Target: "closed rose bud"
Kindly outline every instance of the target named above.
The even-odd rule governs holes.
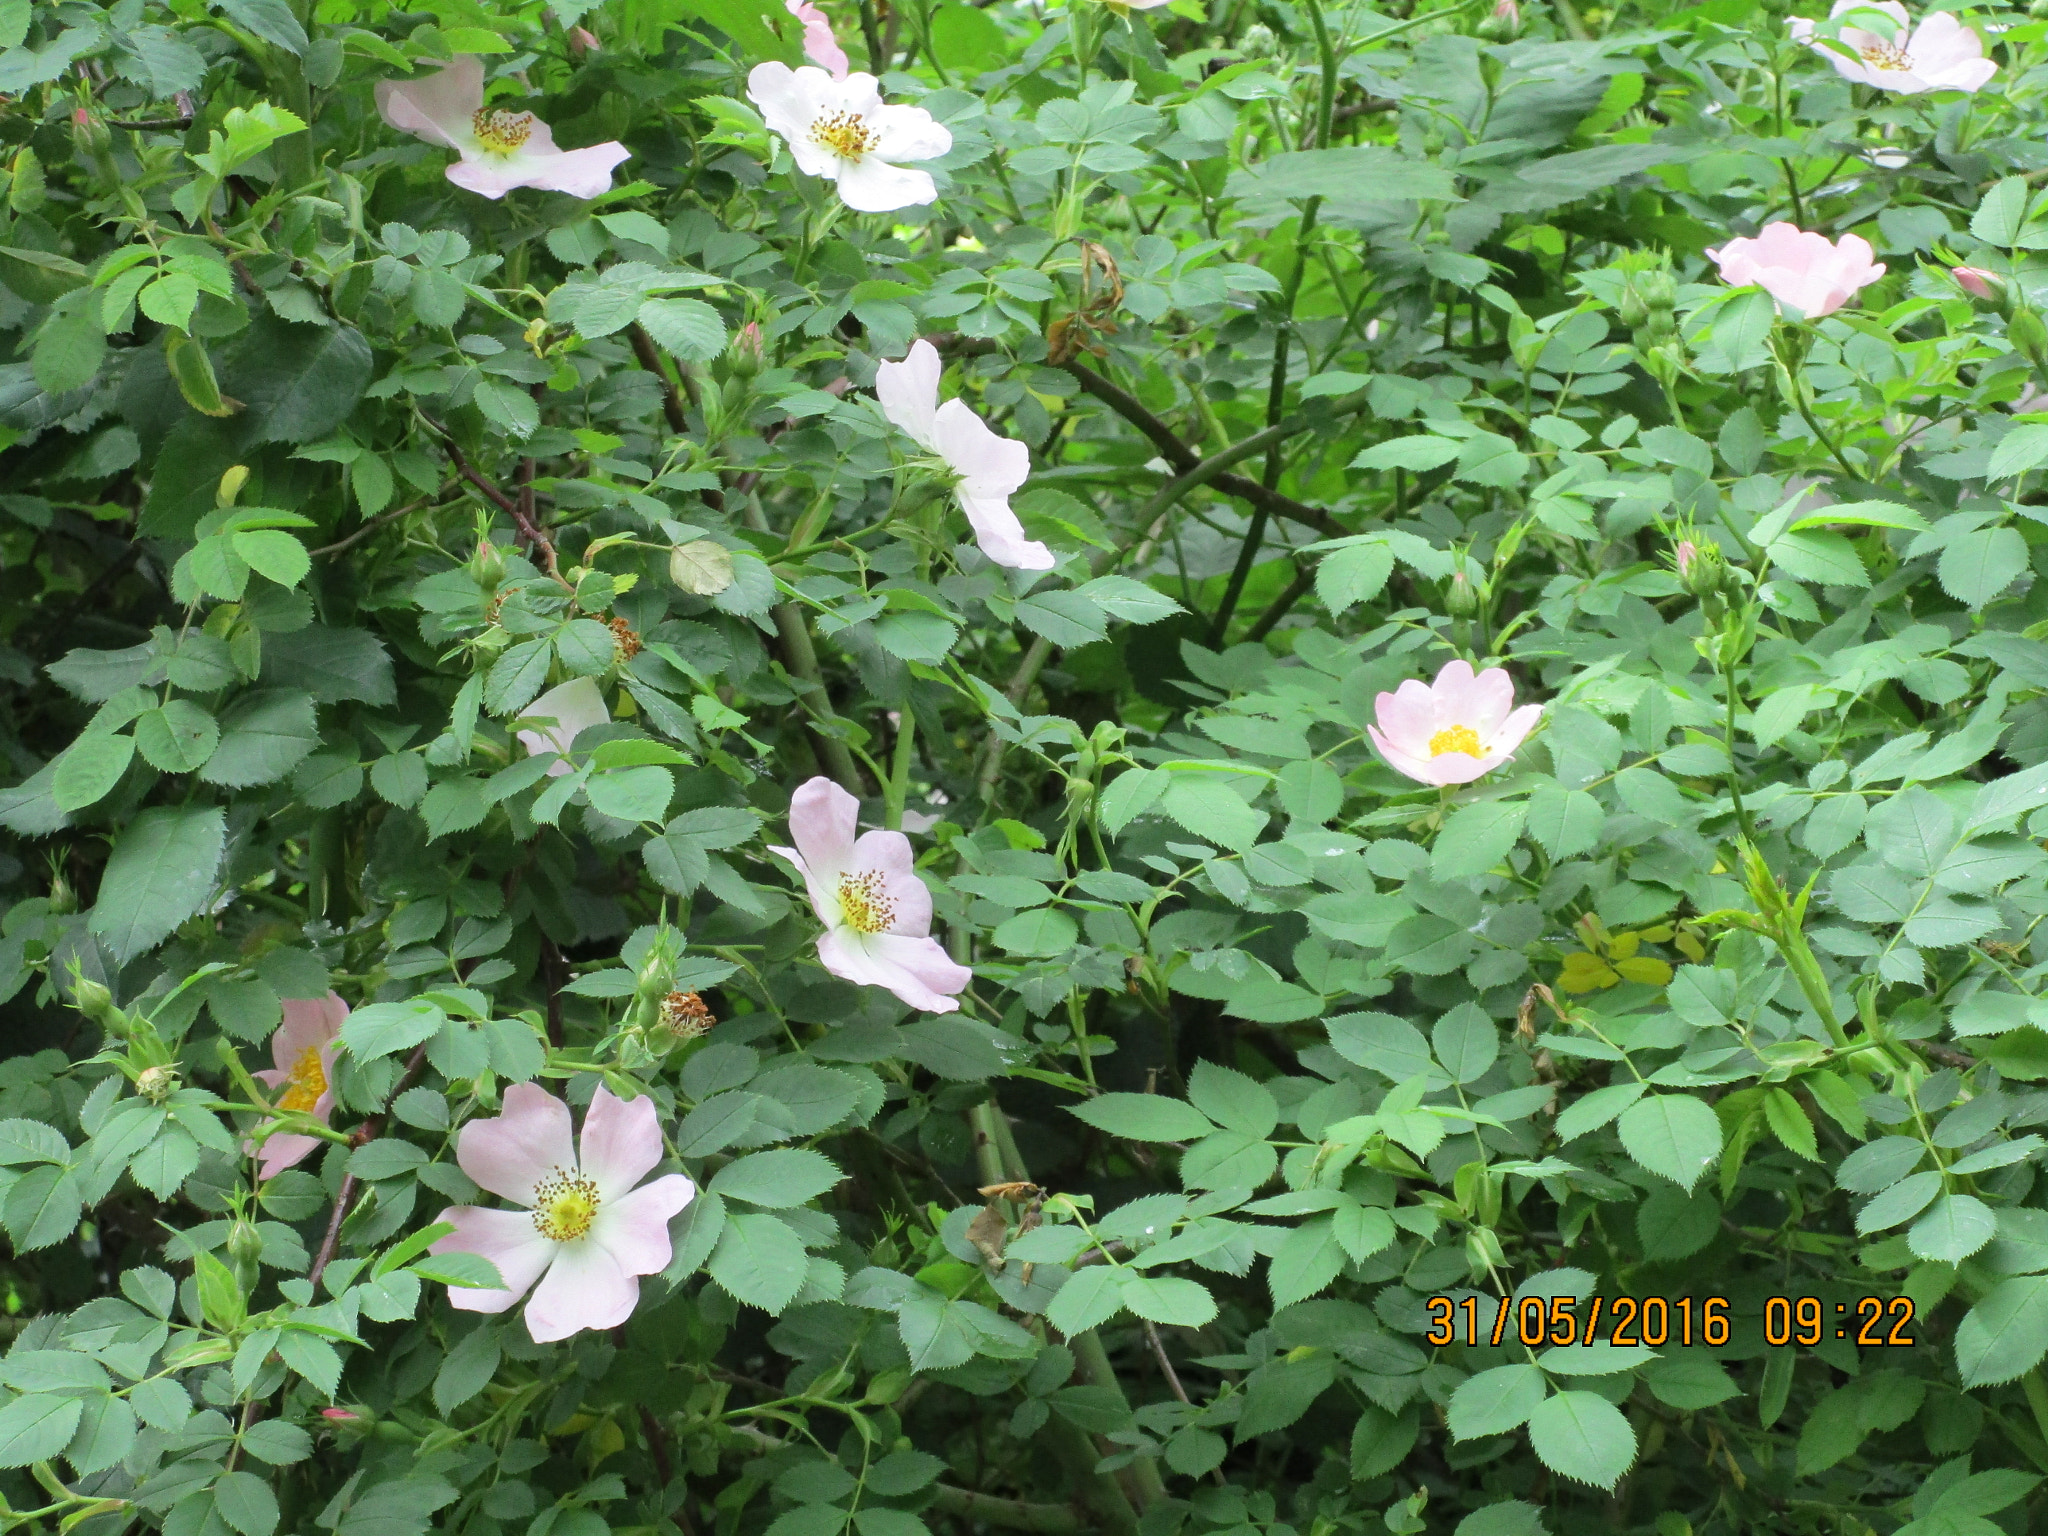
[[[601,51],[598,39],[586,29],[580,26],[569,28],[567,39],[571,53],[579,57],[586,54]]]
[[[1491,41],[1502,42],[1511,41],[1519,35],[1521,28],[1520,10],[1516,0],[1498,0],[1490,13],[1481,23],[1477,31],[1481,36]]]
[[[106,152],[111,147],[111,133],[103,122],[94,117],[87,108],[81,106],[73,109],[71,120],[71,133],[74,146],[81,155],[97,156]]]
[[[1719,595],[1724,589],[1726,578],[1725,564],[1720,549],[1712,543],[1697,543],[1689,538],[1680,541],[1674,553],[1676,570],[1682,585],[1695,597],[1705,599]]]
[[[1462,570],[1452,576],[1446,592],[1446,610],[1453,618],[1468,619],[1478,615],[1481,606],[1480,593]]]
[[[171,1068],[164,1066],[150,1066],[137,1075],[136,1084],[138,1093],[152,1103],[160,1104],[174,1092],[178,1085],[178,1074]]]
[[[759,323],[751,321],[743,325],[735,335],[727,351],[727,361],[730,371],[737,376],[750,378],[760,372],[765,360],[765,350]]]
[[[1999,298],[2003,285],[1998,275],[1985,269],[1969,266],[1957,266],[1952,269],[1952,275],[1957,283],[1965,292],[1978,299],[1994,301]]]

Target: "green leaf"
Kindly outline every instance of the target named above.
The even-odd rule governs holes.
[[[19,1398],[0,1409],[0,1467],[21,1467],[55,1458],[71,1440],[83,1414],[83,1403],[78,1398],[33,1394]]]
[[[1121,1288],[1122,1303],[1132,1312],[1155,1323],[1187,1327],[1203,1327],[1216,1318],[1218,1309],[1214,1298],[1205,1286],[1188,1279],[1147,1275],[1127,1278]]]
[[[617,820],[635,823],[658,823],[663,819],[675,787],[674,776],[668,768],[654,764],[594,773],[585,783],[584,792],[593,808]]]
[[[234,789],[278,782],[320,744],[314,701],[302,691],[281,689],[258,689],[241,696],[220,719],[220,742],[199,774],[205,781]]]
[[[657,297],[644,301],[638,312],[638,321],[660,347],[683,362],[704,363],[714,360],[723,353],[728,341],[726,326],[718,311],[703,301],[685,298]]]
[[[1093,1127],[1119,1137],[1148,1142],[1178,1142],[1199,1139],[1216,1129],[1206,1116],[1187,1103],[1161,1095],[1117,1092],[1100,1095],[1077,1105],[1068,1106],[1069,1112]]]
[[[124,963],[156,946],[187,918],[199,911],[213,890],[215,874],[225,845],[225,817],[219,808],[188,806],[145,809],[123,830],[101,878],[99,898],[88,919],[89,928],[105,940],[118,961]]]
[[[1997,527],[1965,533],[1950,539],[1943,548],[1937,564],[1937,576],[1944,591],[1973,609],[1982,608],[2028,570],[2026,540],[2012,527]]]
[[[437,1411],[445,1415],[473,1399],[487,1387],[497,1372],[502,1356],[496,1329],[487,1323],[470,1330],[447,1354],[433,1380],[432,1397]]]
[[[238,531],[231,536],[236,554],[253,569],[284,588],[295,587],[310,570],[310,557],[304,545],[289,532],[274,530]]]
[[[1868,587],[1869,575],[1855,549],[1844,536],[1830,532],[1784,533],[1771,543],[1767,552],[1772,561],[1796,579],[1826,586]]]
[[[1718,1157],[1722,1147],[1722,1128],[1714,1110],[1702,1100],[1683,1095],[1667,1094],[1644,1098],[1621,1113],[1618,1128],[1624,1147],[1632,1158],[1645,1169],[1669,1179],[1689,1191]]]
[[[808,1259],[798,1234],[778,1217],[765,1213],[729,1212],[706,1267],[712,1278],[737,1300],[778,1316],[801,1290],[808,1273]]]
[[[1453,177],[1441,166],[1379,146],[1347,146],[1276,154],[1252,166],[1230,172],[1223,194],[1252,206],[1268,206],[1313,198],[1322,199],[1330,213],[1341,217],[1354,210],[1377,210],[1375,217],[1385,215],[1380,205],[1417,199],[1457,200]]]
[[[1975,1197],[1967,1194],[1953,1194],[1942,1197],[1908,1231],[1908,1247],[1919,1258],[1955,1265],[1983,1248],[1997,1233],[1997,1221],[1991,1209]]]
[[[748,1154],[726,1165],[713,1176],[708,1187],[723,1198],[775,1209],[803,1206],[827,1191],[846,1177],[837,1166],[821,1154],[808,1149],[780,1148]]]
[[[1369,601],[1382,591],[1392,570],[1394,559],[1391,548],[1383,541],[1371,541],[1337,549],[1324,556],[1317,567],[1315,580],[1318,597],[1333,616],[1338,616],[1355,604]],[[1398,439],[1397,442],[1411,442],[1417,439]]]
[[[1055,908],[1041,907],[1017,914],[1001,923],[990,936],[997,947],[1010,954],[1031,957],[1049,957],[1065,954],[1079,939],[1079,929],[1071,917]]]
[[[175,699],[138,717],[134,727],[135,745],[147,763],[165,772],[180,773],[191,772],[204,765],[218,745],[220,734],[218,725],[208,712],[189,700]]]
[[[446,1022],[446,1014],[434,1003],[418,1000],[372,1004],[353,1010],[343,1024],[339,1042],[356,1059],[367,1062],[408,1049],[435,1036]]]
[[[1534,1410],[1529,1419],[1530,1443],[1544,1464],[1564,1478],[1611,1490],[1634,1461],[1637,1449],[1634,1432],[1621,1412],[1602,1397],[1588,1391],[1567,1391],[1550,1398]]]
[[[223,1473],[214,1487],[215,1508],[224,1522],[243,1536],[269,1536],[279,1522],[279,1510],[276,1498],[268,1483],[248,1472],[233,1471]]]
[[[1238,852],[1249,849],[1268,820],[1266,813],[1251,806],[1227,783],[1217,775],[1196,771],[1174,773],[1159,802],[1161,811],[1199,838]]]
[[[1074,1271],[1062,1285],[1045,1309],[1046,1320],[1068,1338],[1110,1321],[1123,1310],[1122,1279],[1126,1272],[1107,1265],[1091,1265]]]
[[[1470,879],[1487,872],[1503,860],[1521,834],[1528,808],[1521,802],[1487,801],[1465,806],[1453,812],[1437,836],[1432,853],[1431,876],[1440,882]]]
[[[115,789],[135,755],[136,741],[131,735],[90,731],[78,738],[57,761],[52,790],[54,800],[59,809],[69,813],[91,806]]]
[[[1504,1433],[1524,1425],[1549,1394],[1543,1371],[1530,1364],[1513,1364],[1486,1370],[1466,1379],[1454,1390],[1449,1407],[1449,1426],[1454,1439],[1464,1440]]]
[[[1423,434],[1395,438],[1363,450],[1353,458],[1351,467],[1368,470],[1400,469],[1415,472],[1428,472],[1449,463],[1458,457],[1461,445],[1453,439]],[[1384,543],[1365,547],[1388,550]]]
[[[1545,783],[1532,794],[1528,802],[1527,831],[1553,860],[1565,859],[1590,850],[1597,844],[1606,815],[1597,798],[1583,790],[1567,790],[1557,784]]]

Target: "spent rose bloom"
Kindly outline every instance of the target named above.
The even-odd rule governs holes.
[[[1830,19],[1861,12],[1873,22],[1877,12],[1896,24],[1888,34],[1848,24],[1839,31],[1839,42],[1850,51],[1848,56],[1817,36],[1813,21],[1797,18],[1788,23],[1792,38],[1815,49],[1845,78],[1905,95],[1952,89],[1975,93],[1997,73],[1997,64],[1983,56],[1983,42],[1952,14],[1938,11],[1913,28],[1906,8],[1896,0],[1835,0]]]
[[[936,455],[955,478],[954,491],[984,553],[995,564],[1027,570],[1048,570],[1055,564],[1054,555],[1044,543],[1024,538],[1024,529],[1009,505],[1009,497],[1030,474],[1029,448],[1023,443],[998,436],[964,401],[938,402],[941,361],[934,346],[920,338],[902,361],[878,364],[875,391],[888,419],[927,452]]]
[[[519,186],[565,192],[580,198],[594,198],[611,189],[613,169],[631,153],[617,141],[566,151],[555,146],[550,128],[530,113],[484,108],[483,66],[477,55],[461,55],[431,76],[410,80],[382,80],[374,88],[377,105],[387,125],[456,151],[460,158],[445,169],[449,181],[494,201]]]
[[[1806,319],[1816,319],[1840,309],[1857,291],[1885,274],[1886,266],[1873,260],[1873,247],[1859,235],[1847,234],[1834,244],[1818,233],[1802,231],[1787,221],[1766,225],[1757,238],[1737,238],[1705,253],[1716,261],[1721,279],[1734,286],[1759,285],[1783,306],[1792,306]]]
[[[1389,764],[1413,780],[1440,786],[1472,782],[1507,761],[1535,726],[1543,707],[1534,703],[1515,709],[1513,685],[1504,669],[1491,668],[1476,675],[1467,661],[1457,658],[1445,664],[1432,684],[1410,678],[1394,692],[1377,695],[1374,724],[1367,728],[1374,744]]]
[[[518,730],[515,734],[530,756],[551,751],[559,756],[546,770],[546,777],[558,777],[574,769],[567,756],[577,736],[586,728],[607,723],[612,719],[598,684],[591,678],[581,676],[541,694],[521,711],[521,719],[553,721],[551,725],[529,730]]]
[[[858,71],[838,80],[821,67],[805,66],[794,69],[773,60],[756,66],[748,75],[748,98],[759,108],[767,127],[787,143],[794,161],[805,173],[835,182],[840,199],[859,212],[886,212],[933,202],[938,194],[931,175],[921,170],[907,169],[895,162],[928,160],[945,154],[952,148],[952,134],[921,108],[883,103],[873,75]]]
[[[822,775],[808,780],[793,794],[788,822],[795,848],[771,847],[769,851],[789,861],[804,878],[813,910],[826,927],[818,942],[818,957],[827,971],[845,980],[887,988],[909,1006],[934,1014],[958,1010],[954,997],[973,979],[970,970],[954,962],[929,934],[932,914],[931,894],[914,871],[910,840],[899,831],[877,830],[858,835],[858,800]]]
[[[785,9],[803,25],[803,51],[813,63],[825,69],[836,79],[844,79],[849,72],[850,61],[836,40],[829,21],[822,10],[810,0],[785,0]]]
[[[430,1252],[473,1252],[493,1262],[506,1288],[451,1288],[449,1298],[456,1309],[490,1313],[505,1312],[533,1291],[523,1316],[535,1342],[558,1341],[584,1329],[607,1329],[627,1321],[639,1297],[639,1277],[661,1271],[672,1258],[668,1222],[695,1197],[695,1186],[680,1173],[639,1184],[664,1156],[663,1139],[651,1097],[622,1101],[600,1084],[584,1117],[580,1143],[573,1142],[569,1105],[531,1082],[507,1088],[500,1116],[469,1121],[457,1139],[457,1162],[473,1182],[523,1209],[453,1207],[436,1217],[457,1229],[434,1242]]]
[[[273,1101],[280,1109],[308,1113],[324,1122],[330,1118],[334,1101],[330,1085],[334,1058],[334,1043],[350,1010],[339,996],[331,991],[323,1000],[286,999],[283,1004],[283,1021],[270,1040],[274,1067],[252,1075],[269,1089],[281,1089]],[[282,1132],[265,1137],[259,1148],[249,1145],[259,1158],[259,1179],[268,1179],[300,1162],[323,1144],[318,1137]]]

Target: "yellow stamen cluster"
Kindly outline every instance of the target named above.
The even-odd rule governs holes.
[[[1862,58],[1873,67],[1889,71],[1910,71],[1913,67],[1913,59],[1904,49],[1894,44],[1880,41],[1874,41],[1867,44],[1860,50]]]
[[[573,1241],[586,1235],[592,1226],[600,1201],[595,1183],[577,1173],[556,1169],[540,1180],[535,1187],[532,1216],[536,1228],[542,1236],[558,1242]]]
[[[894,905],[885,892],[883,878],[878,871],[866,871],[858,874],[845,874],[840,877],[838,895],[845,925],[859,933],[874,934],[886,931],[894,920]]]
[[[535,117],[530,113],[481,108],[472,114],[473,133],[485,149],[501,153],[509,153],[523,146],[529,138],[536,123]]]
[[[283,1092],[277,1100],[279,1108],[290,1111],[311,1112],[328,1087],[327,1079],[318,1047],[310,1047],[303,1052],[291,1068]]]
[[[875,149],[879,142],[879,134],[857,114],[849,111],[841,111],[819,119],[812,125],[811,136],[814,142],[841,158],[850,162],[858,161],[864,154]]]
[[[1437,732],[1430,738],[1429,747],[1432,758],[1448,753],[1461,753],[1476,757],[1483,755],[1481,744],[1476,732],[1469,726],[1460,724]]]

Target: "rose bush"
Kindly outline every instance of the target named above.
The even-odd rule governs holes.
[[[2012,10],[1712,0],[1693,6],[885,0],[0,0],[0,1229],[0,1528],[111,1536],[838,1536],[1015,1530],[1155,1536],[2030,1531],[2048,1522],[2048,997],[2032,934],[2048,908],[2048,293],[2043,20]]]

